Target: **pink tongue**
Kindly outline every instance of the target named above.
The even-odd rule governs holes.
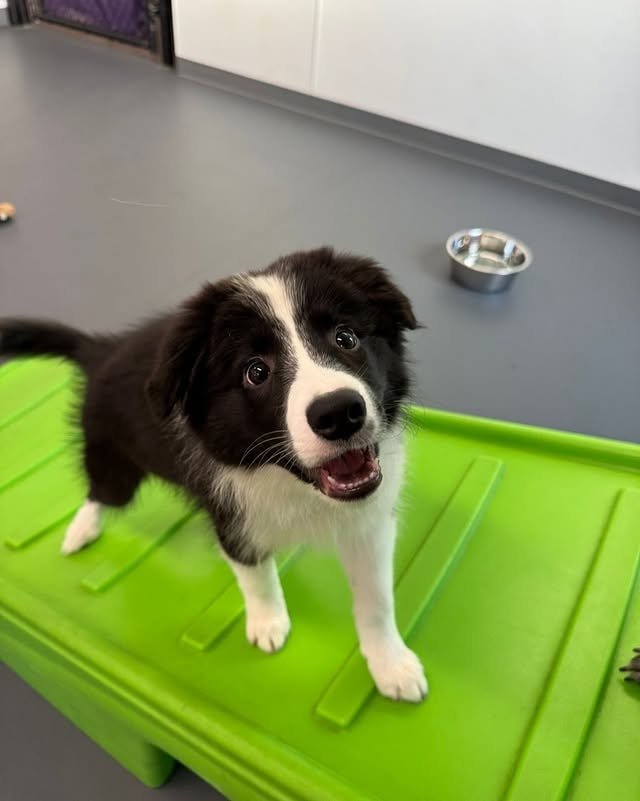
[[[323,469],[331,475],[335,477],[340,477],[350,475],[360,470],[363,466],[365,462],[365,453],[361,450],[351,450],[323,465]]]

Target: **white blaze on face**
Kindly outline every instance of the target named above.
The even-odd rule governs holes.
[[[312,401],[322,395],[341,389],[351,389],[357,391],[366,403],[366,418],[361,434],[372,443],[375,439],[380,427],[379,417],[370,392],[366,385],[345,369],[329,367],[320,363],[307,348],[296,326],[293,305],[285,284],[281,278],[271,275],[249,277],[250,284],[267,299],[273,314],[287,331],[288,345],[294,364],[294,377],[289,389],[286,410],[286,424],[298,459],[306,467],[316,467],[336,456],[339,451],[335,444],[320,437],[311,429],[307,420],[307,410]]]

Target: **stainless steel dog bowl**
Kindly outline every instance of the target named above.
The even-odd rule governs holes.
[[[453,279],[460,284],[477,292],[492,293],[504,291],[511,283],[516,275],[524,270],[531,264],[532,256],[528,248],[521,242],[502,232],[478,228],[459,231],[448,238],[446,245],[446,249],[451,261]]]

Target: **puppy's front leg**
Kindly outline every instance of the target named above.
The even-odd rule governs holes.
[[[418,658],[403,642],[396,625],[393,591],[393,556],[395,541],[395,522],[391,517],[371,536],[351,537],[347,534],[339,539],[339,551],[352,588],[354,615],[361,651],[367,662],[371,674],[381,694],[394,699],[419,702],[426,696],[428,687],[422,666]]]
[[[244,565],[226,556],[235,575],[244,598],[246,615],[246,636],[250,643],[267,652],[277,651],[283,646],[290,631],[290,621],[274,558],[270,556],[253,566]]]

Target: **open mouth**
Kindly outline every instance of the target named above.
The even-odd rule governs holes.
[[[353,500],[363,498],[372,493],[378,486],[382,479],[381,468],[373,446],[350,450],[327,462],[319,467],[315,476],[315,483],[322,492],[329,497],[342,500]]]

